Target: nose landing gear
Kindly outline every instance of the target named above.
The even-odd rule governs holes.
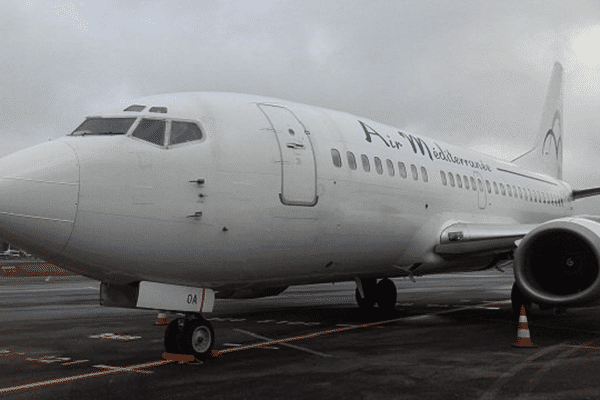
[[[211,351],[214,345],[214,331],[210,322],[206,320],[199,314],[189,314],[184,318],[179,318],[172,321],[167,327],[165,331],[164,340],[165,349],[168,353],[183,354],[190,354],[200,361],[205,360],[211,356]]]

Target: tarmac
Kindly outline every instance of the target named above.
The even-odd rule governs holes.
[[[215,357],[203,363],[181,363],[163,359],[163,327],[155,326],[157,311],[107,308],[98,305],[99,282],[75,276],[0,277],[0,399],[281,399],[600,399],[600,310],[596,308],[571,309],[557,315],[551,310],[541,311],[534,308],[528,317],[531,337],[537,348],[515,348],[518,325],[511,312],[510,293],[513,280],[512,270],[504,272],[493,270],[473,273],[419,277],[415,283],[407,279],[395,279],[398,290],[398,302],[393,312],[383,313],[376,308],[369,311],[359,310],[354,299],[354,282],[293,287],[275,297],[246,300],[217,300],[215,312],[204,316],[212,322],[216,334]]]

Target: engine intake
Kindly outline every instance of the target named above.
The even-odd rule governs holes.
[[[588,216],[553,220],[539,226],[527,234],[520,243],[515,254],[514,272],[517,285],[523,294],[534,302],[540,304],[558,306],[578,306],[592,304],[600,301],[600,220]]]

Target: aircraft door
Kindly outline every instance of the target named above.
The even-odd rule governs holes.
[[[316,167],[314,153],[308,131],[292,112],[286,108],[279,106],[259,104],[259,108],[264,112],[273,130],[280,149],[281,171],[281,187],[280,200],[284,205],[314,206],[318,200],[316,193]]]
[[[485,209],[487,205],[487,195],[484,180],[479,172],[475,172],[473,173],[476,183],[477,183],[478,201],[478,207],[481,209]]]

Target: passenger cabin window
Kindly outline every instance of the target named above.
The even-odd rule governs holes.
[[[478,187],[480,192],[483,192],[484,188],[483,189],[483,184],[481,180],[482,179],[478,179],[477,181]]]
[[[499,194],[498,186],[496,182],[495,181],[493,182],[494,190],[495,194]]]
[[[463,176],[464,181],[465,189],[470,189],[468,176],[464,175]]]
[[[428,182],[428,174],[426,168],[422,166],[420,169],[421,169],[421,173],[422,179],[424,182]]]
[[[506,194],[506,192],[504,184],[500,183],[500,187],[501,193],[504,197]]]
[[[448,177],[450,184],[451,187],[455,187],[455,181],[454,176],[450,171],[448,174]]]
[[[377,173],[379,174],[383,174],[383,168],[382,163],[379,157],[374,157],[374,161]]]
[[[174,145],[203,139],[202,138],[202,133],[199,128],[196,124],[191,122],[177,121],[171,121],[170,145]]]
[[[91,118],[88,118],[73,131],[70,135],[73,136],[96,135],[122,135],[126,134],[130,127],[134,124],[135,118],[108,118],[95,117]]]
[[[395,174],[394,165],[392,161],[388,159],[387,158],[386,163],[388,172],[390,176],[394,176]]]
[[[331,150],[332,160],[335,167],[341,168],[342,164],[341,158],[340,154],[338,150],[332,148]]]
[[[402,178],[407,178],[407,171],[404,163],[402,162],[398,162],[399,173]]]
[[[364,154],[362,154],[361,157],[362,165],[365,172],[370,172],[370,164],[368,156]]]
[[[357,168],[357,164],[355,156],[352,152],[348,151],[347,154],[347,158],[349,167],[353,170],[356,170]]]
[[[511,185],[508,185],[507,183],[507,191],[509,196],[512,197],[512,190]]]
[[[491,194],[492,190],[491,185],[489,181],[489,180],[484,181],[486,182],[486,185],[488,194]]]
[[[475,180],[473,177],[470,177],[471,182],[471,186],[474,191],[477,191],[477,188]]]
[[[413,164],[411,164],[411,170],[412,176],[414,180],[418,180],[418,172],[417,167]]]
[[[456,183],[458,188],[462,188],[462,183],[461,176],[458,174],[456,174]]]
[[[444,171],[440,171],[441,180],[443,185],[446,186],[447,184],[447,179],[446,175]]]
[[[142,119],[134,131],[132,136],[149,142],[161,146],[164,144],[165,134],[166,121],[162,120],[146,119]]]

